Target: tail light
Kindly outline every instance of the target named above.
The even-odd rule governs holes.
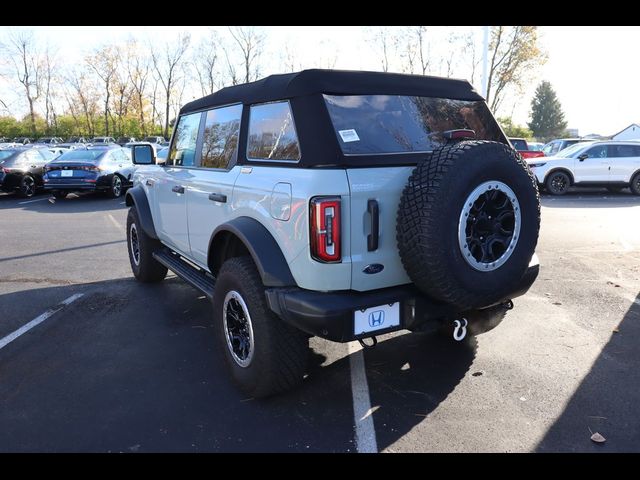
[[[311,254],[313,258],[321,262],[328,263],[334,263],[341,262],[341,202],[340,197],[314,197],[310,203],[310,234]]]

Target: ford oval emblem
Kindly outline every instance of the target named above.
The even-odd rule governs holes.
[[[380,272],[384,269],[384,265],[380,264],[371,264],[366,266],[362,271],[366,274],[376,274]]]

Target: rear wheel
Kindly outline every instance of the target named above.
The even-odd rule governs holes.
[[[150,237],[140,228],[139,218],[135,207],[131,207],[129,211],[127,219],[127,240],[129,257],[132,270],[136,279],[142,282],[149,283],[162,281],[167,275],[168,269],[153,257],[153,252],[161,248],[161,243],[157,240]]]
[[[19,190],[19,196],[23,198],[30,198],[34,195],[36,190],[36,186],[34,178],[29,175],[24,175],[20,183]]]
[[[304,333],[286,324],[269,309],[266,303],[264,287],[255,265],[250,257],[236,257],[227,260],[221,268],[216,283],[213,300],[214,322],[219,349],[223,352],[224,359],[233,380],[244,393],[253,397],[265,397],[289,390],[301,383],[306,369],[308,353],[308,338]]]
[[[557,172],[553,172],[546,178],[545,185],[546,189],[550,194],[555,195],[562,195],[566,194],[571,184],[571,179],[565,172],[559,171]]]
[[[630,187],[631,190],[634,195],[640,195],[640,172],[633,177],[631,182]]]
[[[111,184],[109,189],[108,194],[110,198],[117,198],[121,196],[123,188],[123,184],[122,179],[118,174],[114,174],[112,178]]]

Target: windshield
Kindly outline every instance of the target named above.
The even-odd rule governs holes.
[[[562,150],[556,154],[557,157],[566,158],[573,158],[577,153],[582,151],[590,146],[592,142],[582,142],[573,145]]]
[[[67,152],[63,154],[54,161],[54,163],[69,161],[92,161],[97,159],[105,153],[104,149],[99,150],[74,150]]]
[[[442,133],[448,130],[461,129],[470,129],[475,131],[476,139],[491,140],[508,143],[484,101],[471,101],[424,97],[385,95],[365,95],[343,96],[323,95],[341,147],[344,154],[375,154],[420,152],[431,151],[447,143]]]

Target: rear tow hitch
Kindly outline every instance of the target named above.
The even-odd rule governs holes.
[[[374,348],[377,344],[377,338],[374,336],[375,337],[371,337],[372,341],[372,342],[370,345],[364,342],[364,339],[358,339],[358,341],[363,348],[365,349],[369,349]]]
[[[468,323],[465,317],[460,320],[454,320],[454,326],[453,336],[454,340],[458,341],[462,341],[466,337],[467,331],[467,327]]]

